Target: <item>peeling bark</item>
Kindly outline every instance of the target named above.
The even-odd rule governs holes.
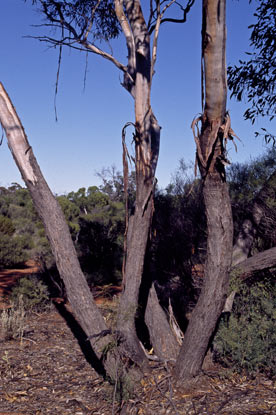
[[[209,342],[225,303],[228,287],[228,278],[231,261],[232,233],[232,215],[228,187],[226,183],[221,183],[220,179],[215,180],[207,178],[204,187],[204,197],[206,209],[208,233],[207,248],[207,258],[204,269],[204,282],[199,299],[193,312],[186,331],[180,353],[177,360],[175,370],[175,374],[178,380],[183,381],[197,375],[201,368],[206,352],[208,348]]]
[[[168,360],[175,361],[180,349],[180,346],[177,341],[176,337],[173,333],[168,320],[164,311],[160,306],[154,285],[153,285],[150,290],[145,316],[145,321],[149,330],[151,342],[153,346],[154,352],[160,359],[164,360]]]
[[[94,19],[98,5],[83,18],[87,19],[84,30],[75,24],[78,17],[79,9],[76,3],[76,9],[68,2],[61,2],[51,1],[45,2],[41,0],[43,12],[47,19],[49,26],[61,28],[61,38],[56,39],[52,37],[42,36],[38,38],[55,46],[66,45],[72,48],[76,46],[103,57],[114,64],[124,75],[122,86],[129,92],[134,99],[135,111],[135,150],[136,188],[136,199],[133,229],[126,255],[125,264],[125,289],[121,297],[121,302],[119,308],[117,328],[124,340],[126,350],[130,351],[136,362],[142,366],[147,364],[146,357],[139,343],[134,326],[135,317],[138,306],[139,289],[142,277],[144,265],[144,259],[153,211],[153,201],[155,181],[155,173],[159,151],[160,128],[151,107],[151,87],[156,59],[158,35],[161,23],[166,21],[177,22],[186,22],[186,16],[195,0],[188,0],[186,9],[179,5],[183,15],[183,19],[164,19],[164,14],[176,1],[164,2],[157,1],[155,5],[149,4],[150,17],[147,25],[142,10],[140,0],[113,0],[115,13],[125,38],[128,51],[128,62],[127,67],[118,61],[112,54],[105,52],[95,45],[93,35]],[[153,33],[152,52],[150,37]]]
[[[129,67],[132,71],[131,75],[133,82],[130,89],[129,81],[125,86],[127,90],[131,92],[135,100],[135,151],[136,189],[135,212],[130,221],[128,229],[124,276],[124,288],[119,305],[117,327],[125,340],[124,345],[125,349],[133,356],[135,361],[142,367],[147,367],[148,361],[138,339],[135,327],[135,320],[137,315],[139,294],[144,268],[145,257],[153,212],[153,203],[155,183],[155,173],[159,154],[160,128],[152,110],[150,101],[152,76],[155,58],[152,63],[150,48],[150,35],[144,18],[139,0],[125,0],[125,16],[122,9],[122,1],[118,0],[116,8],[117,15],[127,40],[129,52]],[[169,329],[166,318],[157,298],[150,297],[149,302],[151,310],[155,309],[163,323],[155,328],[155,334],[151,333],[153,329],[150,325],[152,343],[156,353],[160,350],[157,337],[164,334],[168,336],[173,335],[165,329]]]
[[[225,150],[225,143],[230,133],[230,122],[226,110],[226,99],[227,95],[225,57],[226,26],[225,25],[225,0],[203,0],[202,45],[202,51],[204,63],[205,97],[204,113],[200,118],[202,123],[200,136],[196,139],[197,147],[197,158],[203,181],[203,190],[208,231],[207,246],[207,257],[204,269],[204,281],[200,296],[191,317],[175,367],[174,374],[178,381],[185,381],[197,375],[201,369],[204,358],[208,348],[209,342],[225,303],[228,288],[230,267],[232,258],[233,232],[232,213],[228,187],[225,181],[225,175],[224,166],[222,162]]]

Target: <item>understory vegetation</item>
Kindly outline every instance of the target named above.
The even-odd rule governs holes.
[[[161,305],[168,310],[171,304],[182,332],[186,329],[190,314],[198,298],[203,278],[202,270],[206,254],[206,226],[200,181],[192,175],[190,168],[182,159],[167,189],[157,189],[155,200],[155,209],[145,269],[153,277]],[[24,317],[30,310],[45,311],[51,297],[66,296],[63,285],[59,278],[42,223],[35,212],[27,189],[13,183],[9,188],[0,187],[0,266],[4,268],[20,266],[28,259],[33,259],[40,263],[42,271],[40,275],[20,279],[11,294],[12,308],[1,313],[1,323],[7,339],[22,337],[24,330]],[[122,278],[122,268],[124,248],[125,212],[123,177],[114,167],[101,171],[102,185],[89,187],[57,197],[67,220],[82,268],[92,289],[99,286],[106,287],[120,285]],[[261,371],[274,377],[276,373],[276,337],[275,333],[276,307],[275,270],[261,272],[235,287],[236,294],[231,314],[222,315],[213,342],[214,357],[219,362],[232,369],[251,373]],[[235,232],[236,237],[241,225],[250,214],[254,198],[276,169],[275,149],[263,156],[246,164],[233,164],[228,171]],[[252,253],[272,247],[276,245],[275,186],[269,189],[271,193],[266,200],[266,214],[260,225]],[[129,186],[129,209],[133,208],[135,197],[134,175],[130,175]]]
[[[265,372],[269,376],[276,376],[276,353],[275,355],[276,339],[275,327],[276,321],[276,303],[275,270],[271,273],[266,273],[261,280],[253,283],[241,284],[235,299],[232,313],[230,315],[222,316],[217,333],[214,340],[214,344],[215,354],[219,362],[228,367],[240,372],[245,370],[248,373],[253,373],[257,371]]]

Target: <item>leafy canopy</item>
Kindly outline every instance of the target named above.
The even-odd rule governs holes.
[[[238,66],[233,66],[228,68],[228,81],[229,87],[232,91],[231,96],[235,96],[239,102],[245,97],[251,105],[244,113],[245,119],[249,119],[253,124],[258,116],[262,116],[269,117],[270,120],[274,119],[276,112],[276,96],[275,92],[276,86],[276,4],[275,0],[258,0],[259,5],[254,15],[258,21],[248,27],[252,30],[250,39],[253,52],[247,52],[249,59],[244,61],[240,60]],[[268,133],[263,129],[265,137],[269,142],[273,135]]]
[[[40,4],[41,6],[40,10],[50,22],[58,24],[62,22],[64,23],[64,28],[69,29],[69,33],[71,32],[72,37],[82,38],[87,32],[95,40],[100,39],[108,41],[107,40],[116,38],[120,32],[120,26],[115,13],[114,4],[113,0],[72,0],[66,1],[44,0],[32,0],[33,5]],[[70,22],[70,29],[68,24],[65,22]]]

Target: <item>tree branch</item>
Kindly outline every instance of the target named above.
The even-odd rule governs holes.
[[[43,8],[43,12],[47,18],[50,22],[50,24],[44,24],[40,26],[49,27],[58,27],[62,29],[66,29],[71,36],[63,37],[59,40],[52,38],[49,36],[29,36],[29,37],[37,39],[41,41],[48,42],[54,45],[66,45],[82,51],[85,50],[99,55],[113,63],[116,67],[125,73],[127,73],[127,67],[120,62],[110,54],[102,50],[96,46],[92,43],[88,41],[88,36],[92,28],[95,13],[101,1],[99,0],[91,12],[90,24],[87,23],[86,27],[80,32],[82,33],[77,33],[76,29],[72,26],[71,22],[66,21],[66,19],[62,11],[60,3],[55,1],[56,0],[51,0],[51,4],[55,6],[55,9],[59,16],[54,16],[54,14],[49,11],[47,3],[41,0],[40,1]],[[76,43],[83,46],[79,48],[74,45]]]
[[[87,40],[88,36],[91,31],[93,24],[94,16],[97,9],[99,5],[101,0],[98,0],[94,8],[92,9],[91,14],[90,22],[89,22],[85,35],[84,34],[84,39]]]
[[[58,46],[62,45],[69,46],[74,49],[82,51],[86,50],[87,51],[101,56],[106,59],[110,61],[119,69],[125,73],[128,73],[128,68],[120,62],[110,54],[102,50],[96,46],[92,44],[86,40],[79,39],[79,40],[69,37],[65,37],[59,40],[48,36],[26,36],[24,37],[40,40],[38,41],[49,43],[55,46]],[[82,45],[79,47],[75,45],[75,44]]]
[[[185,23],[187,19],[187,15],[193,5],[195,1],[196,0],[188,0],[188,4],[185,8],[179,3],[175,0],[171,0],[170,3],[165,6],[161,13],[162,17],[163,16],[166,10],[173,4],[177,4],[182,11],[183,15],[182,19],[172,18],[165,18],[161,20],[160,24],[167,22],[180,23]],[[149,27],[149,34],[151,35],[155,29],[158,21],[158,15],[154,23],[150,25],[150,21],[148,25]],[[156,10],[152,11],[149,20],[151,20],[153,16],[157,11],[157,7]]]
[[[272,268],[276,266],[276,246],[263,252],[258,253],[251,257],[245,260],[232,268],[231,271],[238,275],[242,280],[245,280],[251,276],[256,272],[262,270]]]
[[[120,62],[110,54],[101,50],[101,49],[97,47],[91,43],[85,40],[80,40],[79,43],[87,50],[93,53],[97,54],[110,61],[119,69],[125,73],[127,73],[127,67]]]
[[[134,97],[135,95],[135,83],[136,61],[135,46],[134,37],[123,8],[123,0],[114,0],[115,8],[116,15],[121,27],[125,37],[128,50],[128,71],[126,74],[123,85]]]
[[[156,62],[157,54],[157,45],[160,27],[161,23],[162,15],[160,12],[160,0],[156,0],[157,6],[157,21],[155,26],[153,42],[152,51],[151,73],[150,77],[152,83],[152,79],[154,74],[154,67]],[[172,0],[172,2],[171,3],[175,1],[176,0]]]

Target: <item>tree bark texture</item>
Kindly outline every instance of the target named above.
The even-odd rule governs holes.
[[[208,232],[207,245],[207,257],[204,270],[204,281],[200,296],[191,317],[176,364],[174,372],[176,377],[179,381],[185,381],[197,375],[200,370],[212,335],[226,299],[232,255],[233,233],[232,213],[228,187],[225,181],[224,167],[222,162],[225,150],[225,141],[228,137],[229,131],[229,124],[226,112],[226,99],[227,95],[225,57],[226,28],[225,23],[225,0],[203,0],[202,45],[202,50],[204,65],[205,104],[204,113],[200,118],[201,124],[201,134],[196,138],[197,150],[197,158],[203,181],[203,189]]]
[[[164,310],[160,306],[154,285],[154,283],[150,290],[145,316],[145,321],[147,326],[149,330],[151,343],[153,346],[154,352],[160,359],[164,360],[168,360],[175,361],[179,352],[180,347],[170,325],[167,317]]]
[[[150,4],[149,26],[145,21],[140,0],[113,0],[115,14],[120,25],[125,39],[128,51],[128,61],[127,66],[118,61],[113,55],[102,50],[94,44],[93,30],[99,23],[97,19],[105,23],[104,16],[97,16],[99,2],[84,16],[80,10],[79,2],[72,6],[71,2],[39,1],[43,7],[43,12],[50,26],[61,28],[62,39],[42,36],[40,39],[56,46],[65,45],[73,47],[72,40],[85,50],[99,55],[113,63],[124,75],[122,85],[130,93],[134,100],[135,112],[135,158],[136,180],[136,200],[132,236],[127,238],[130,242],[127,251],[125,262],[125,289],[121,297],[121,302],[119,307],[117,328],[121,335],[121,342],[124,338],[125,347],[137,362],[142,366],[147,363],[146,357],[141,347],[134,329],[136,312],[138,307],[139,290],[144,266],[144,259],[153,211],[152,205],[155,181],[155,173],[159,151],[160,128],[151,108],[151,87],[156,59],[157,45],[159,30],[164,13],[175,1],[164,4],[158,1],[155,5]],[[194,1],[188,3],[184,12],[185,17]],[[79,18],[85,21],[83,29],[79,24]],[[150,34],[153,38],[151,48]]]
[[[104,333],[108,329],[103,318],[94,301],[86,280],[81,270],[75,249],[71,237],[69,229],[59,204],[51,192],[42,174],[27,138],[19,118],[2,84],[0,84],[0,120],[7,136],[8,144],[14,159],[29,190],[35,207],[45,227],[46,234],[49,240],[59,273],[65,285],[68,298],[75,316],[87,336],[95,336],[90,339],[91,344],[95,354],[95,367],[104,374],[105,369],[108,375],[114,378],[115,372],[113,359],[107,358],[103,368],[102,359],[104,359],[103,350],[110,340],[109,336],[101,336],[100,333]]]
[[[204,270],[204,282],[200,296],[190,320],[177,361],[175,371],[178,379],[185,380],[198,374],[203,362],[209,343],[211,337],[213,333],[225,302],[228,288],[228,272],[231,264],[232,230],[232,215],[228,187],[226,183],[221,183],[221,181],[207,178],[204,187],[204,197],[206,209],[208,233],[207,250],[207,258]]]
[[[150,41],[150,35],[143,14],[139,0],[129,0],[121,1],[115,1],[117,16],[125,35],[129,52],[128,69],[129,76],[125,76],[124,86],[130,92],[134,99],[135,109],[135,153],[136,187],[135,211],[128,229],[124,279],[124,288],[119,305],[117,327],[124,340],[124,347],[136,362],[141,366],[147,366],[147,359],[138,339],[135,327],[135,320],[137,315],[139,294],[143,274],[145,257],[153,212],[153,202],[155,183],[155,173],[159,152],[160,128],[152,110],[150,102],[151,94],[151,86],[153,70],[153,63],[151,58]],[[164,323],[155,330],[165,331],[166,318],[156,296],[148,301],[155,309],[159,309],[159,314],[163,319]],[[153,347],[159,349],[155,343],[156,335],[151,335]],[[125,7],[123,10],[123,2]]]
[[[276,247],[274,247],[261,252],[260,252],[249,258],[239,263],[231,269],[235,276],[239,276],[242,281],[252,276],[255,272],[266,269],[272,268],[276,266]]]

